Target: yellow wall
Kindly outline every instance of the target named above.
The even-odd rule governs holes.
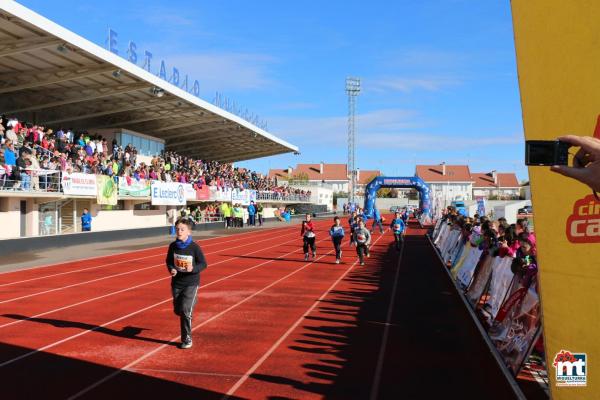
[[[600,244],[577,244],[569,242],[566,235],[567,221],[575,202],[591,194],[591,190],[586,186],[551,172],[545,167],[534,167],[529,169],[538,243],[544,328],[548,367],[554,399],[600,399],[600,334]],[[600,109],[600,0],[512,0],[512,6],[519,78],[525,134],[526,139],[553,139],[566,133],[589,137],[593,134]],[[585,388],[555,387],[555,370],[552,364],[555,354],[563,349],[588,355],[588,382]]]

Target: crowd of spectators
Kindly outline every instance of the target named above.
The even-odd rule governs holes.
[[[447,223],[453,230],[461,232],[462,244],[468,243],[482,250],[481,260],[488,256],[493,257],[512,257],[511,268],[521,288],[527,289],[536,285],[538,268],[536,239],[535,235],[529,228],[529,220],[525,218],[517,219],[515,224],[508,224],[505,218],[500,218],[496,220],[492,220],[486,216],[481,216],[477,214],[472,218],[461,215],[454,207],[449,206],[442,217],[442,223]],[[485,306],[481,311],[485,315]]]
[[[147,163],[140,160],[137,149],[130,144],[123,146],[115,140],[109,141],[101,136],[61,128],[55,130],[39,125],[25,124],[17,119],[0,117],[0,188],[60,190],[56,181],[54,185],[49,185],[49,176],[51,171],[71,173],[86,173],[133,179],[146,179],[170,182],[189,183],[201,188],[205,185],[214,186],[219,190],[236,189],[251,189],[283,195],[310,195],[311,192],[280,185],[277,181],[245,168],[234,167],[233,164],[194,159],[172,152],[164,152],[154,157]]]

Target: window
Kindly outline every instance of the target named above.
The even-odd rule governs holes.
[[[123,210],[125,209],[125,205],[124,200],[118,200],[117,204],[113,206],[114,205],[100,205],[100,210],[103,211],[108,211]]]

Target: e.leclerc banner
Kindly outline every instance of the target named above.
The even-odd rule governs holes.
[[[531,167],[529,171],[535,214],[541,296],[547,365],[551,383],[552,398],[556,400],[600,398],[600,277],[600,205],[587,186],[552,172],[546,167]],[[511,0],[525,136],[527,140],[553,140],[562,135],[571,134],[582,136],[594,136],[600,111],[600,0]]]
[[[184,187],[184,184],[180,183],[152,181],[151,186],[151,205],[167,205],[186,206],[186,191]]]

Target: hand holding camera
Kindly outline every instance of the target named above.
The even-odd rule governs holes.
[[[595,192],[600,192],[600,139],[592,137],[584,137],[570,135],[559,137],[558,140],[571,146],[575,146],[580,147],[579,151],[575,154],[572,167],[566,165],[553,165],[551,169],[553,171],[576,180],[589,186]]]

